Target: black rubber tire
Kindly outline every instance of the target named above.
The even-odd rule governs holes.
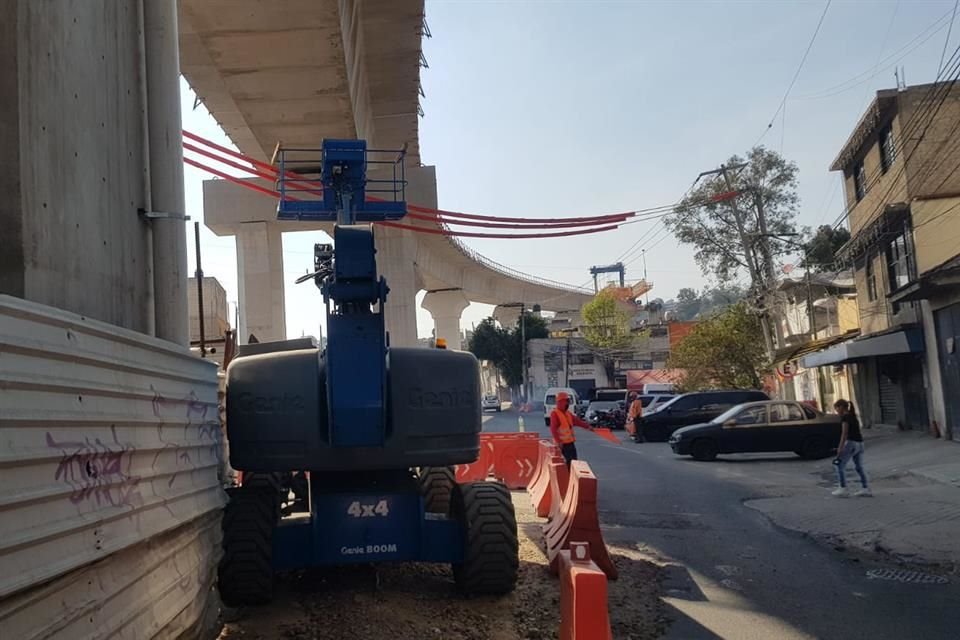
[[[694,441],[691,446],[691,454],[694,459],[700,461],[712,461],[716,459],[718,452],[718,446],[714,440],[702,438]]]
[[[458,589],[467,595],[500,595],[512,592],[516,586],[519,563],[519,548],[516,517],[510,493],[503,484],[495,482],[476,482],[457,485],[453,495],[453,513],[462,525],[464,533],[464,554],[462,563],[453,565],[454,578]]]
[[[418,472],[418,478],[421,494],[424,498],[425,511],[429,513],[450,514],[452,494],[456,481],[453,467],[421,467]]]
[[[222,541],[223,553],[218,569],[218,586],[222,602],[231,607],[266,604],[273,599],[274,575],[272,564],[272,534],[278,520],[278,504],[272,491],[264,488],[242,487],[231,491],[230,499],[225,509],[222,522],[223,537]]]
[[[819,436],[811,436],[804,440],[798,453],[802,457],[806,459],[820,459],[828,457],[831,453],[830,446],[825,437]]]

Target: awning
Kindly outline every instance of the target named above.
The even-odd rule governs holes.
[[[911,327],[884,334],[859,338],[841,343],[819,352],[808,355],[801,359],[801,365],[806,368],[820,367],[879,356],[915,353],[921,353],[924,349],[922,329],[915,327]]]
[[[825,348],[842,341],[854,338],[859,334],[859,329],[855,329],[842,335],[834,336],[830,336],[809,341],[798,346],[789,347],[777,351],[774,356],[773,362],[778,365],[798,359],[799,357]]]

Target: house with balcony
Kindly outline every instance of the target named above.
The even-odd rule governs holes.
[[[946,82],[879,91],[830,168],[843,173],[850,241],[837,253],[838,260],[852,265],[857,295],[860,335],[802,358],[804,367],[847,366],[852,373],[855,399],[864,422],[930,430],[936,434],[960,438],[960,372],[955,346],[960,339],[960,114],[960,87]]]
[[[774,366],[777,377],[777,395],[785,399],[801,401],[821,409],[829,409],[837,399],[851,397],[849,367],[842,364],[820,367],[803,365],[804,356],[857,337],[859,333],[859,317],[853,273],[849,271],[826,273],[810,273],[798,278],[787,277],[778,282],[776,320],[780,325],[779,333],[783,338],[783,344],[774,358]]]

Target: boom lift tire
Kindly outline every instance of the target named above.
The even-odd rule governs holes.
[[[266,604],[273,599],[274,575],[272,565],[272,533],[279,519],[279,505],[276,491],[269,487],[259,486],[245,486],[230,490],[230,499],[225,509],[222,522],[223,536],[223,555],[218,567],[218,587],[223,603],[232,607]]]
[[[519,548],[516,517],[510,493],[503,484],[495,482],[475,482],[456,485],[453,492],[452,509],[454,517],[460,522],[464,532],[464,550],[462,563],[453,565],[454,578],[458,588],[468,595],[502,595],[513,591],[516,585],[519,563]]]
[[[456,483],[454,468],[446,465],[445,467],[420,467],[418,471],[418,478],[421,494],[424,498],[425,512],[432,513],[450,514],[452,492]]]

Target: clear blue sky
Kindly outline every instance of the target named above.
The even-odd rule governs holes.
[[[427,18],[433,37],[423,44],[429,68],[421,71],[425,94],[420,132],[423,163],[437,166],[440,207],[478,213],[540,217],[578,216],[644,208],[677,202],[699,172],[714,168],[732,154],[745,152],[763,134],[790,83],[826,2],[552,2],[427,0]],[[909,85],[933,81],[944,46],[954,0],[867,2],[833,1],[786,106],[761,141],[798,164],[802,226],[833,222],[842,211],[841,179],[827,169],[877,89],[894,87],[893,67],[903,65]],[[658,220],[600,235],[548,240],[468,240],[469,244],[490,258],[523,271],[574,284],[587,283],[589,266],[613,262],[646,233],[648,275],[655,285],[652,295],[668,299],[682,287],[702,287],[709,283],[693,262],[691,251],[656,229]],[[204,235],[205,274],[217,276],[236,300],[235,259],[232,240]],[[288,334],[316,333],[320,296],[292,295],[294,285],[287,284]],[[284,237],[287,283],[310,264],[316,233]],[[192,111],[192,94],[184,93],[184,127],[223,139],[202,108]],[[187,169],[188,214],[202,216],[198,171]],[[473,304],[463,315],[465,329],[490,313],[489,306]],[[628,280],[643,277],[639,251],[628,265]],[[433,323],[424,311],[417,320],[421,335],[428,335]],[[947,57],[960,42],[960,25],[955,25]]]

